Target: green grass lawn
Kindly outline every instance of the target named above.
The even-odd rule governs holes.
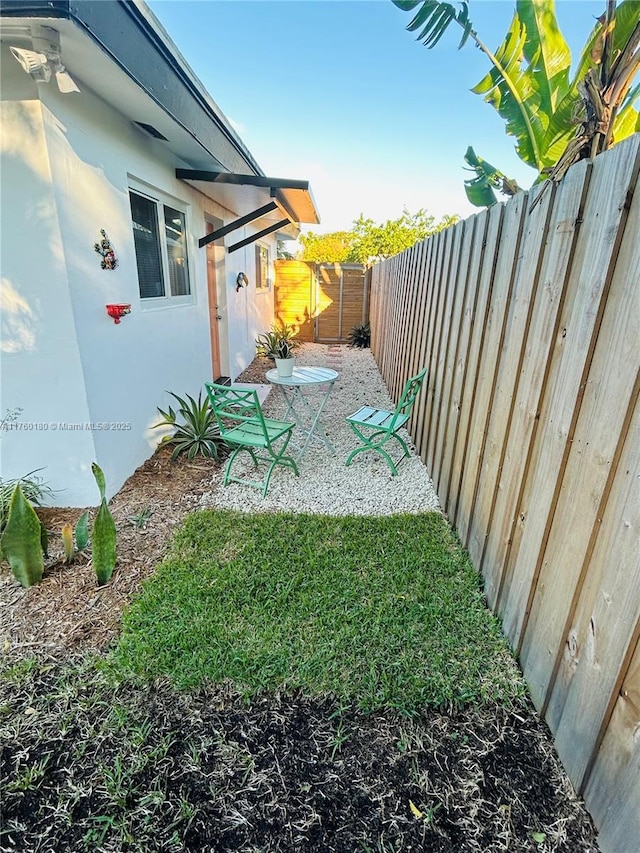
[[[301,690],[313,694],[331,694],[366,711],[389,706],[411,712],[427,705],[445,707],[486,700],[506,702],[524,693],[523,682],[496,620],[485,607],[478,577],[443,516],[436,513],[385,517],[333,517],[291,514],[244,514],[228,511],[201,511],[190,516],[176,535],[171,552],[125,614],[122,636],[109,658],[109,667],[118,679],[132,677],[146,682],[166,675],[180,690],[230,679],[248,697],[267,689]]]

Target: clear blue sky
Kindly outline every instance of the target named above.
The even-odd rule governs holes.
[[[464,217],[473,211],[463,191],[463,156],[468,145],[523,186],[530,187],[536,173],[520,161],[496,111],[470,90],[490,68],[487,58],[470,42],[458,52],[459,31],[457,26],[432,50],[425,49],[405,27],[412,17],[385,0],[147,0],[150,7],[267,175],[309,180],[322,221],[319,232],[348,229],[361,212],[379,223],[399,216],[405,206],[413,213],[422,208],[437,217],[457,213]],[[603,0],[557,0],[556,9],[561,28],[575,60],[604,5]],[[499,45],[508,28],[515,6],[514,0],[470,0],[470,16],[479,35],[492,50]]]

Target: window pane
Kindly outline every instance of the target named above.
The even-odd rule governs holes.
[[[165,295],[161,258],[156,207],[156,203],[151,200],[130,192],[130,200],[140,293],[141,298],[148,298],[161,297]]]
[[[184,214],[168,206],[164,206],[165,230],[168,258],[170,287],[172,296],[184,296],[190,293],[185,233],[185,218]]]
[[[268,250],[265,246],[256,245],[256,289],[268,289]]]

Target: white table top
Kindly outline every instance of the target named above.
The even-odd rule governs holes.
[[[327,383],[333,383],[339,375],[337,371],[328,368],[312,367],[294,367],[292,375],[288,377],[282,377],[278,374],[277,367],[266,372],[266,378],[270,383],[278,385],[297,386],[306,386]]]

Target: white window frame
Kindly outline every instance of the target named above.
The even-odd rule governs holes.
[[[256,242],[254,255],[255,261],[255,288],[258,293],[262,293],[270,291],[271,287],[271,253],[268,245],[260,242]],[[262,283],[260,255],[263,250],[266,254],[266,280]]]
[[[155,203],[157,225],[160,244],[160,252],[165,291],[165,295],[158,297],[143,297],[140,291],[140,284],[138,280],[138,298],[143,309],[176,307],[182,305],[191,305],[195,303],[194,284],[195,284],[194,267],[189,236],[190,232],[190,208],[188,204],[142,182],[129,177],[127,198],[132,192]],[[183,214],[185,219],[185,251],[187,262],[187,279],[189,287],[189,294],[175,296],[171,294],[168,251],[165,233],[164,208],[165,205],[173,208]],[[136,278],[138,279],[137,260],[136,256]],[[132,234],[133,236],[133,225],[131,221]]]

